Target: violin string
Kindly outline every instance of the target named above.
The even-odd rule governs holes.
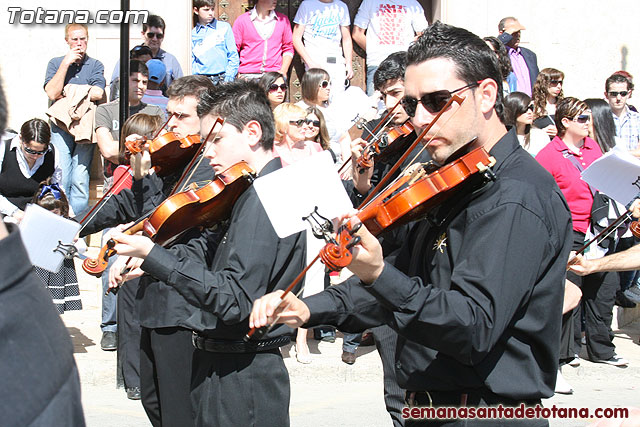
[[[203,142],[202,142],[204,146],[200,155],[200,158],[196,164],[192,167],[190,172],[188,176],[182,184],[180,191],[184,191],[187,184],[204,159],[207,153],[210,149],[212,145],[208,142],[215,128],[216,124],[220,123],[220,127],[214,136],[213,139],[217,138],[223,127],[226,121],[218,118],[214,123],[209,133]]]

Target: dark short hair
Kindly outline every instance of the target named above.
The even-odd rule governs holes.
[[[487,79],[493,79],[497,85],[496,98],[494,108],[499,119],[504,121],[502,82],[502,77],[497,57],[494,53],[481,38],[465,29],[448,25],[437,21],[425,30],[416,42],[412,44],[408,50],[408,65],[420,64],[430,59],[443,58],[453,61],[456,66],[456,77],[468,84]]]
[[[149,77],[149,73],[148,68],[144,62],[136,60],[131,60],[129,66],[129,74],[130,76],[136,73],[139,73],[146,77]]]
[[[187,96],[192,96],[198,99],[202,92],[215,88],[209,77],[202,75],[190,75],[188,76],[184,76],[177,79],[173,80],[167,91],[167,98],[173,98],[182,99]]]
[[[193,7],[199,9],[202,7],[203,7],[207,6],[212,8],[215,7],[215,1],[213,0],[193,0]]]
[[[303,100],[315,103],[317,99],[319,88],[320,83],[324,80],[329,80],[330,76],[326,70],[319,68],[311,68],[306,71],[301,80],[301,88],[302,96]]]
[[[130,59],[134,59],[144,55],[148,55],[152,57],[153,57],[153,52],[152,54],[151,48],[145,45],[137,45],[130,50]]]
[[[610,106],[607,102],[602,99],[590,98],[584,100],[585,103],[591,111],[591,118],[594,134],[594,138],[600,147],[603,153],[610,151],[615,145],[616,129],[615,124]]]
[[[48,146],[51,139],[51,131],[49,126],[46,121],[38,118],[33,118],[23,123],[20,130],[20,136],[23,141],[26,142],[34,141]]]
[[[390,55],[380,63],[374,74],[374,90],[381,90],[384,85],[389,81],[400,80],[404,81],[404,76],[407,63],[407,51],[400,51],[402,52],[397,52]]]
[[[44,208],[50,211],[57,209],[59,209],[62,217],[69,218],[69,203],[64,191],[60,191],[59,198],[56,198],[53,192],[46,192],[41,198],[40,195],[44,186],[48,186],[52,185],[52,178],[50,177],[41,182],[37,190],[33,196],[31,202]]]
[[[616,72],[607,78],[605,84],[605,92],[609,92],[610,85],[614,83],[627,83],[627,90],[633,90],[634,86],[632,80],[626,76],[620,73]]]
[[[148,22],[143,23],[142,26],[142,30],[145,31],[150,28],[152,27],[161,28],[164,32],[166,27],[165,22],[160,16],[156,15],[149,15],[147,21]]]
[[[221,118],[241,132],[247,124],[252,121],[258,122],[262,130],[262,136],[260,140],[260,146],[266,151],[272,150],[274,141],[275,133],[274,117],[267,97],[264,91],[255,81],[249,81],[238,80],[233,82],[226,83],[201,93],[197,111],[199,117],[201,118],[207,115],[213,115]]]
[[[566,97],[559,101],[556,106],[555,120],[557,131],[557,136],[562,137],[566,132],[566,127],[562,124],[562,119],[565,118],[572,120],[581,113],[588,109],[588,106],[582,101],[574,97]]]

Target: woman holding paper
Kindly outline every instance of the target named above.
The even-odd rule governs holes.
[[[34,193],[38,188],[41,182],[51,177],[53,184],[61,181],[62,173],[54,147],[50,144],[51,132],[48,124],[43,120],[35,118],[25,122],[22,126],[19,134],[5,139],[6,133],[0,141],[0,214],[11,217],[16,222],[21,221],[27,203],[31,201]]]
[[[540,151],[536,158],[553,176],[567,200],[572,215],[574,236],[573,250],[577,249],[585,243],[585,235],[589,230],[595,190],[581,179],[581,172],[597,159],[602,156],[602,152],[596,141],[588,137],[590,116],[587,104],[573,97],[567,97],[558,103],[556,111],[556,123],[558,134],[549,144]],[[616,355],[610,329],[611,311],[617,285],[617,274],[595,274],[582,277],[570,272],[566,279],[582,288],[583,298],[582,304],[572,311],[564,314],[560,356],[562,364],[568,363],[576,367],[579,363],[578,355],[581,345],[580,309],[583,308],[585,313],[585,329],[587,353],[590,360],[624,367],[628,363]],[[571,388],[559,376],[555,392],[564,393],[572,393]]]

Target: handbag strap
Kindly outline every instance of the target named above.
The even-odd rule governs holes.
[[[562,152],[563,156],[569,160],[580,172],[584,172],[584,169],[580,163],[576,158],[573,152],[572,152],[568,149],[563,149]],[[592,197],[595,197],[596,191],[587,183],[589,189],[592,195]]]

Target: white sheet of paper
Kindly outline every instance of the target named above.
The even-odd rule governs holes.
[[[63,244],[71,244],[80,228],[80,224],[64,218],[36,205],[28,205],[25,210],[25,214],[19,226],[22,239],[32,264],[43,268],[54,273],[58,271],[62,264],[64,257],[63,253],[55,250],[60,242]]]
[[[278,236],[283,238],[306,229],[306,223],[301,217],[308,216],[317,205],[319,214],[329,219],[334,219],[350,211],[353,207],[335,168],[330,153],[325,151],[311,156],[295,163],[256,179],[253,185]]]
[[[628,204],[640,191],[640,160],[627,152],[619,149],[615,149],[608,152],[600,158],[595,161],[587,168],[582,173],[582,179],[595,189],[624,205]]]

